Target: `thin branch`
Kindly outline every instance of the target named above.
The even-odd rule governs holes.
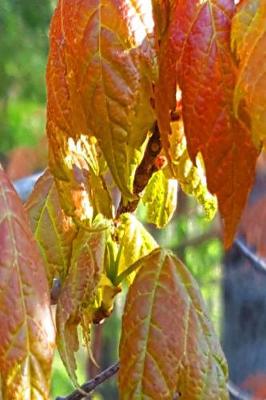
[[[241,390],[240,388],[230,381],[229,381],[227,385],[228,390],[231,396],[236,400],[256,400],[254,397]],[[257,400],[259,400],[258,398]]]
[[[118,362],[103,371],[94,378],[86,383],[82,385],[80,389],[76,389],[74,392],[69,395],[65,397],[57,397],[56,400],[77,400],[86,399],[87,395],[88,395],[98,386],[115,375],[118,372],[119,368],[119,362]]]
[[[118,371],[120,366],[118,362],[103,371],[94,378],[86,383],[82,385],[80,389],[76,389],[73,393],[65,397],[57,397],[56,400],[78,400],[87,399],[91,392],[95,390],[98,386],[107,380],[113,377]],[[230,381],[227,386],[229,393],[233,396],[235,400],[254,400],[254,397],[251,397],[250,395],[243,391]],[[176,394],[173,400],[176,400],[180,397]]]
[[[265,260],[253,253],[251,249],[246,245],[242,239],[238,238],[236,238],[234,242],[239,249],[246,258],[250,261],[254,268],[261,272],[266,273],[266,264]]]

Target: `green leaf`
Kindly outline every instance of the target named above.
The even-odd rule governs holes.
[[[26,210],[29,214],[32,230],[42,255],[46,269],[46,274],[51,289],[54,278],[59,278],[63,282],[67,274],[71,258],[72,247],[72,243],[77,233],[77,228],[72,219],[65,214],[61,207],[54,179],[48,169],[39,179],[36,184],[33,191],[30,196],[25,205]]]
[[[158,228],[162,228],[168,224],[172,217],[176,208],[177,202],[177,191],[178,187],[176,179],[168,179],[162,170],[158,170],[151,178],[145,190],[142,200],[143,203],[146,207],[147,214],[146,216],[147,222],[155,224]]]
[[[121,400],[138,399],[157,399],[171,400],[178,392],[181,399],[190,400],[225,400],[229,399],[226,384],[228,372],[226,362],[217,337],[207,315],[205,307],[197,285],[190,273],[178,259],[168,251],[156,248],[153,252],[139,261],[139,271],[128,292],[122,324],[122,335],[120,345],[120,357],[121,367],[119,373],[119,388]]]

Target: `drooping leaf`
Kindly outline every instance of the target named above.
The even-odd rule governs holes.
[[[40,250],[42,254],[46,269],[46,273],[50,287],[52,287],[54,277],[59,279],[63,282],[67,274],[70,263],[72,248],[72,243],[77,233],[77,228],[71,217],[66,216],[60,205],[59,199],[53,176],[52,176],[48,169],[40,178],[37,182],[31,195],[24,206],[30,217],[31,227]]]
[[[241,113],[241,107],[245,107],[251,118],[251,125],[252,137],[255,144],[260,149],[261,141],[266,139],[266,67],[265,62],[266,50],[266,12],[265,1],[261,0],[243,0],[239,6],[238,11],[233,19],[232,26],[232,47],[239,61],[239,70],[237,84],[235,89],[234,104],[235,112],[237,116]]]
[[[142,198],[142,203],[146,206],[147,214],[146,216],[147,222],[155,224],[157,227],[162,228],[168,224],[171,219],[176,208],[177,202],[177,190],[178,188],[176,179],[168,179],[163,170],[160,170],[154,174],[150,180]]]
[[[71,137],[77,140],[81,134],[95,136],[118,186],[126,196],[132,197],[134,173],[142,158],[147,140],[147,133],[154,123],[154,113],[151,102],[153,95],[152,83],[155,78],[155,53],[153,47],[153,21],[151,0],[139,0],[132,2],[121,0],[114,2],[110,0],[83,1],[60,0],[53,16],[50,33],[50,50],[47,71],[48,113],[47,131],[50,147],[50,165],[53,172],[61,179],[64,175],[63,159],[66,155],[66,141]]]
[[[208,189],[217,196],[219,208],[225,225],[225,244],[227,248],[231,243],[254,176],[255,163],[259,152],[252,143],[248,122],[246,115],[241,115],[241,119],[236,119],[233,114],[233,95],[236,78],[236,70],[230,50],[230,35],[231,21],[234,11],[234,0],[215,0],[193,1],[189,0],[185,2],[170,2],[171,8],[168,27],[161,41],[160,48],[160,78],[157,86],[156,107],[161,131],[167,136],[170,131],[169,126],[170,122],[169,111],[176,110],[176,93],[178,84],[182,93],[182,110],[189,155],[194,163],[198,152],[202,154],[206,170]]]
[[[23,206],[11,184],[0,167],[0,290],[0,324],[1,328],[0,343],[0,369],[2,394],[0,399],[7,400],[44,400],[49,399],[49,391],[51,367],[53,355],[55,333],[50,308],[50,296],[44,267],[30,228],[29,222]]]
[[[177,179],[183,191],[187,194],[193,196],[204,209],[206,218],[210,220],[213,219],[217,211],[217,199],[208,191],[207,186],[204,166],[203,163],[202,158],[199,153],[196,159],[196,164],[193,164],[189,156],[187,149],[186,139],[184,135],[183,122],[184,121],[181,120],[171,123],[172,134],[170,138],[170,150],[173,168]]]
[[[57,333],[57,346],[61,357],[70,377],[75,384],[77,385],[75,353],[79,348],[78,330],[77,332],[78,325],[82,323],[84,335],[87,343],[89,343],[89,330],[91,321],[87,319],[84,325],[83,315],[86,316],[86,311],[93,304],[96,292],[96,289],[103,271],[105,254],[106,232],[102,231],[89,232],[80,228],[77,236],[73,242],[71,264],[58,301],[56,317]]]
[[[158,246],[158,245],[151,235],[137,219],[136,217],[131,214],[123,214],[120,219],[121,226],[119,228],[118,232],[120,249],[119,253],[118,268],[118,274],[122,273],[139,259],[145,256]],[[134,274],[132,274],[128,277],[130,284],[134,278]]]
[[[120,345],[120,358],[121,366],[119,374],[120,399],[157,399],[172,400],[178,392],[180,399],[191,400],[207,399],[212,400],[224,400],[229,398],[226,387],[227,371],[227,365],[217,337],[209,320],[197,285],[191,275],[181,262],[169,252],[161,249],[157,249],[139,261],[140,269],[129,291],[124,312],[122,326],[122,335]]]

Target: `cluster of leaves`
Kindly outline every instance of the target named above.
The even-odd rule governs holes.
[[[57,347],[71,379],[77,386],[75,353],[79,347],[79,325],[83,332],[83,340],[90,350],[90,325],[99,323],[111,314],[115,297],[126,283],[129,287],[122,324],[120,355],[119,391],[121,399],[173,399],[176,395],[185,399],[228,399],[226,384],[227,368],[223,353],[208,317],[196,282],[180,260],[169,251],[161,249],[133,214],[139,204],[144,204],[149,222],[161,228],[168,224],[176,208],[178,182],[187,193],[194,195],[205,208],[209,216],[213,215],[217,202],[224,222],[226,247],[231,243],[254,176],[255,165],[263,140],[265,112],[263,102],[265,78],[263,73],[255,83],[253,77],[265,40],[265,7],[262,0],[242,0],[237,14],[233,0],[141,0],[133,1],[59,0],[52,19],[50,34],[50,49],[47,71],[47,133],[49,145],[49,168],[39,180],[24,210],[2,170],[0,199],[1,217],[0,229],[1,247],[1,301],[0,320],[4,335],[0,342],[1,388],[3,399],[48,399],[54,332],[48,297],[49,290],[56,305],[55,318]],[[231,50],[231,33],[237,59]],[[39,248],[40,256],[30,230],[30,225]],[[6,309],[12,309],[12,315],[6,315]]]

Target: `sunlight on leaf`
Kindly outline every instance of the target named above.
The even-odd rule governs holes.
[[[51,367],[53,355],[55,334],[50,307],[50,296],[44,266],[36,244],[32,235],[28,219],[21,202],[11,184],[0,166],[0,241],[1,245],[0,260],[0,323],[1,327],[0,348],[1,399],[6,400],[12,399],[16,400],[35,399],[49,400]]]
[[[122,324],[122,335],[120,345],[120,357],[121,367],[119,373],[119,388],[121,400],[137,398],[164,399],[171,400],[179,392],[179,399],[190,400],[206,399],[211,400],[229,400],[226,384],[228,374],[226,361],[211,323],[208,318],[204,304],[197,285],[190,273],[178,259],[168,251],[156,248],[153,252],[139,261],[139,271],[128,293]]]

